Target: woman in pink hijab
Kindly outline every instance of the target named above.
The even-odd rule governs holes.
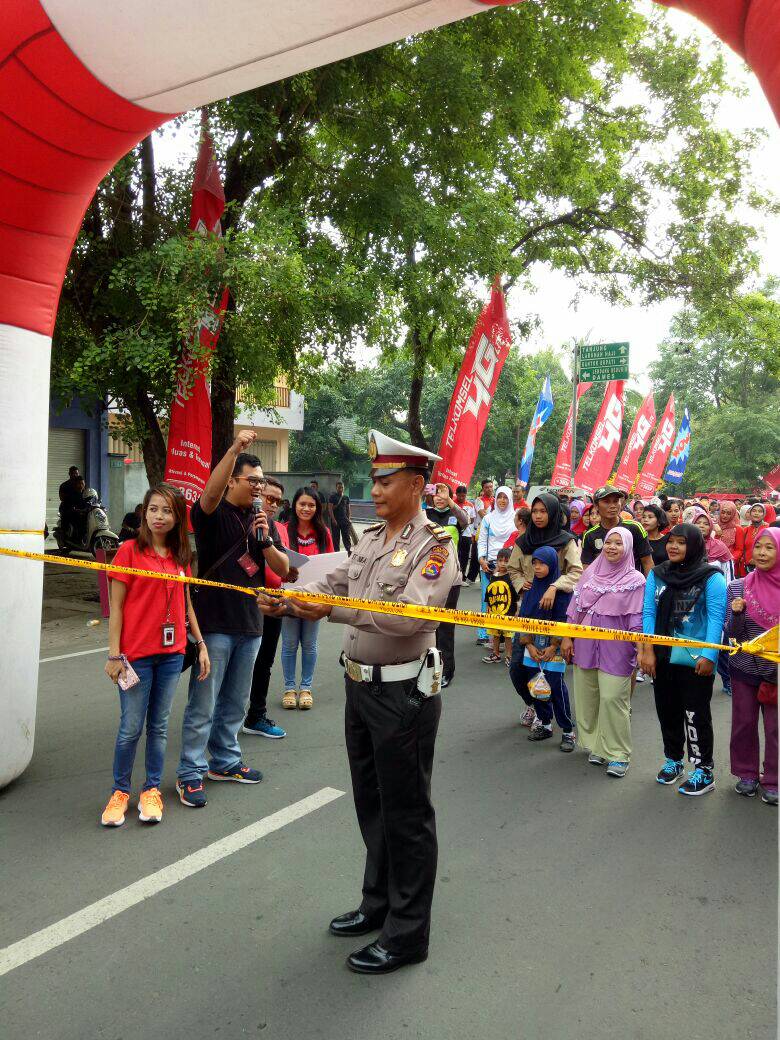
[[[715,533],[713,520],[703,508],[697,507],[693,513],[689,522],[698,526],[704,536],[708,562],[719,568],[728,582],[734,578],[733,559],[730,549]]]
[[[737,508],[733,502],[727,501],[722,501],[720,507],[720,511],[718,519],[718,524],[720,531],[719,538],[731,551],[736,538],[736,531],[739,526],[739,516]]]
[[[589,763],[599,766],[606,765],[608,776],[623,778],[628,771],[632,750],[630,716],[631,679],[636,663],[636,650],[633,642],[577,639],[563,639],[561,653],[565,659],[574,662],[574,691],[579,742],[589,753]],[[619,526],[610,531],[601,553],[585,571],[573,592],[566,618],[573,623],[608,629],[641,632],[645,576],[634,567],[633,537],[629,529]]]
[[[732,694],[731,772],[739,779],[734,790],[741,795],[752,798],[760,789],[763,802],[773,806],[778,806],[778,735],[777,668],[770,662],[750,654],[738,653],[730,658]],[[753,548],[753,562],[755,569],[745,577],[731,582],[728,587],[728,606],[725,629],[727,634],[742,642],[757,637],[780,623],[780,528],[768,528],[759,534]],[[760,776],[759,717],[762,713],[764,730],[764,769]]]

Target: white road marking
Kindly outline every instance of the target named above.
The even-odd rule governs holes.
[[[108,647],[101,647],[93,649],[80,651],[42,659],[39,660],[39,664],[54,662],[62,660],[96,653],[107,652]]]
[[[343,796],[343,791],[327,787],[278,811],[116,892],[27,937],[0,950],[0,976],[5,974],[81,935],[126,910],[197,873],[266,836]]]

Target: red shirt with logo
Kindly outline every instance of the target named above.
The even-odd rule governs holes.
[[[120,650],[131,662],[140,658],[163,653],[184,653],[186,642],[185,609],[185,586],[180,583],[117,573],[109,570],[108,575],[111,580],[119,581],[126,585],[126,596],[123,608],[123,620],[120,641]],[[135,538],[122,543],[113,561],[114,564],[158,573],[191,576],[191,567],[182,568],[170,555],[163,559],[151,547],[141,550]],[[175,639],[173,645],[165,647],[162,643],[162,626],[167,623],[174,624]]]

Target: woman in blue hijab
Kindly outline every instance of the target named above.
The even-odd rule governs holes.
[[[568,753],[575,749],[575,738],[565,674],[566,665],[559,653],[562,637],[520,633],[514,642],[510,676],[517,692],[528,707],[521,720],[521,724],[531,726],[529,740],[537,742],[552,738],[554,717],[562,732],[560,751]],[[540,603],[548,589],[560,577],[560,564],[557,550],[551,546],[545,545],[534,549],[532,555],[533,581],[523,597],[518,613],[521,618],[561,622],[565,621],[571,593],[558,592],[550,609],[543,608]],[[551,692],[545,699],[532,696],[528,685],[539,673],[543,673]]]

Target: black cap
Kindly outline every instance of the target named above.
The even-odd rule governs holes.
[[[605,485],[595,490],[593,497],[594,504],[595,503],[611,495],[617,495],[620,497],[625,499],[627,497],[625,492],[611,485]]]

